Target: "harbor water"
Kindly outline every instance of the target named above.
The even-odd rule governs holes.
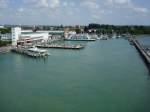
[[[137,40],[138,40],[141,45],[145,48],[149,48],[150,50],[150,35],[141,35],[143,36],[138,36]]]
[[[85,45],[85,48],[81,50],[76,50],[48,49],[51,55],[47,58],[43,59],[36,59],[13,53],[0,54],[0,112],[150,112],[150,76],[149,72],[137,50],[126,40],[122,39],[110,39],[108,40],[98,40],[94,42],[62,42],[62,44],[81,44]]]

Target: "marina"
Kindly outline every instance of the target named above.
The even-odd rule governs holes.
[[[79,42],[71,41],[66,41],[66,44],[86,44],[86,48],[82,50],[48,49],[47,48],[48,52],[52,54],[50,57],[45,60],[41,59],[39,60],[30,58],[10,52],[5,54],[0,55],[0,66],[1,70],[0,77],[0,111],[11,112],[21,111],[26,112],[43,112],[41,111],[50,112],[61,112],[65,111],[74,112],[133,112],[136,110],[136,112],[149,112],[150,108],[149,105],[150,99],[149,101],[150,93],[149,95],[150,87],[149,72],[135,47],[130,45],[128,41],[124,39],[108,39],[107,41],[103,41],[87,42],[83,41]]]
[[[150,112],[150,5],[150,0],[0,0],[0,112]]]

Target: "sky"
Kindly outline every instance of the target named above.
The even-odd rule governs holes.
[[[108,24],[119,25],[150,25],[150,0],[0,0],[0,24],[9,24],[30,25],[87,25],[90,23]]]

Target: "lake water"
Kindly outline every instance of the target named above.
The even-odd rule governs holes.
[[[131,46],[127,40],[121,39],[112,39],[108,40],[99,40],[95,42],[77,42],[78,43],[86,45],[85,49],[79,50],[67,50],[49,49],[50,56],[46,60],[40,59],[35,59],[17,54],[13,53],[1,54],[0,57],[0,112],[150,112],[150,77],[149,72],[142,59],[137,51],[134,46]],[[76,42],[66,42],[64,43],[71,44],[76,44]]]
[[[150,48],[150,35],[141,35],[143,36],[138,36],[138,38],[137,38],[141,45],[143,45],[143,47],[147,47]]]

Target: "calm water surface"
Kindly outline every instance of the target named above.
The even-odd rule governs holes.
[[[140,35],[142,36],[138,36],[137,40],[138,38],[138,40],[141,44],[142,45],[144,46],[142,47],[146,47],[150,48],[150,35]]]
[[[150,76],[148,70],[136,49],[132,46],[131,46],[127,40],[119,39],[113,39],[105,41],[87,42],[82,42],[82,44],[87,45],[85,49],[77,51],[71,50],[67,50],[49,49],[51,56],[44,60],[42,59],[34,59],[13,53],[3,54],[0,55],[0,112],[150,112]],[[76,42],[67,42],[67,44],[76,44]]]

